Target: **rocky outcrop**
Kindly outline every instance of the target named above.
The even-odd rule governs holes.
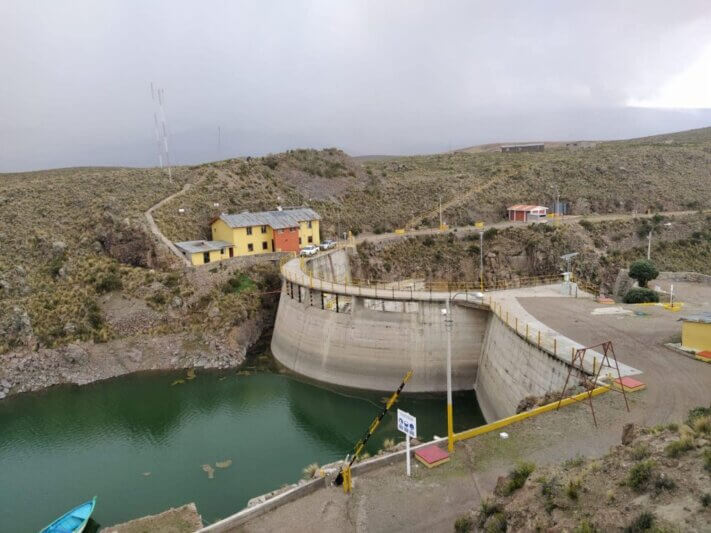
[[[105,343],[79,342],[54,349],[41,348],[34,350],[23,348],[0,355],[0,400],[11,394],[38,390],[58,384],[74,384],[81,385],[138,371],[159,370],[172,370],[188,368],[217,368],[221,369],[237,367],[245,361],[248,349],[256,343],[262,332],[262,322],[253,319],[231,329],[225,338],[211,337],[204,334],[197,336],[182,333],[162,336],[136,336],[119,339]]]
[[[100,227],[97,234],[97,242],[106,253],[123,264],[151,268],[157,266],[157,255],[153,243],[153,239],[143,226],[131,222],[127,219],[122,220],[108,212],[104,218],[104,222]]]

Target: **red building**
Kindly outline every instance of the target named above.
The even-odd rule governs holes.
[[[299,236],[299,227],[288,227],[290,228],[274,229],[273,233],[274,240],[273,245],[273,250],[276,252],[292,251],[297,253],[300,251]]]
[[[546,218],[548,208],[543,206],[519,204],[510,207],[507,209],[508,213],[508,219],[511,221],[521,221],[525,222],[542,220]]]

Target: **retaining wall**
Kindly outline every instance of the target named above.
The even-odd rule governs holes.
[[[497,420],[515,414],[519,401],[528,396],[540,396],[552,391],[559,391],[563,388],[568,372],[569,365],[545,351],[526,341],[507,325],[495,314],[491,313],[483,344],[475,386],[478,403],[487,421]],[[577,385],[577,377],[572,378],[568,386]]]

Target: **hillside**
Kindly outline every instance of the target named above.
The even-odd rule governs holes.
[[[520,463],[505,477],[500,478],[493,498],[482,501],[480,507],[455,521],[455,531],[572,531],[582,533],[593,533],[605,531],[622,531],[632,533],[647,531],[707,531],[711,520],[711,445],[711,408],[699,407],[691,411],[685,423],[647,428],[631,428],[623,436],[623,444],[612,448],[609,453],[597,460],[589,460],[581,456],[558,465],[539,468],[530,463]]]
[[[308,204],[323,214],[323,238],[348,230],[377,233],[408,225],[436,225],[438,199],[441,194],[445,220],[452,225],[501,220],[506,205],[522,201],[549,204],[552,200],[551,184],[558,184],[562,199],[577,213],[663,210],[704,207],[711,199],[711,128],[642,139],[604,143],[582,150],[559,148],[540,153],[504,154],[496,152],[463,153],[357,160],[337,149],[294,150],[261,158],[236,159],[174,169],[172,180],[156,169],[80,168],[0,175],[0,353],[14,347],[56,347],[78,340],[102,342],[127,335],[103,301],[110,294],[159,314],[160,325],[149,321],[139,332],[182,331],[208,323],[202,314],[208,304],[206,292],[196,292],[185,274],[171,274],[175,261],[147,230],[143,213],[158,201],[190,184],[190,188],[155,212],[156,223],[169,238],[178,240],[208,237],[209,221],[218,213]],[[551,239],[559,239],[558,230],[550,235],[543,231],[535,235],[510,233],[510,241],[536,257],[514,261],[502,271],[521,274],[543,273],[553,267],[549,260],[535,258],[547,251],[580,246],[590,248],[593,258],[617,266],[613,253],[626,260],[629,249],[645,245],[639,237],[617,237],[605,229],[603,239],[617,239],[615,246],[596,243],[594,235],[577,230],[550,247]],[[704,254],[690,251],[705,230],[701,227],[679,235],[683,242],[669,242],[668,265],[676,269],[705,269]],[[419,269],[429,275],[472,277],[475,265],[454,270],[442,269],[437,256]],[[371,275],[384,275],[388,265],[375,262]],[[204,289],[220,291],[216,277]],[[405,274],[407,262],[389,267]],[[259,306],[253,302],[247,306],[253,314]],[[590,278],[601,280],[607,275],[599,272]]]
[[[540,153],[505,154],[498,152],[466,153],[460,152],[423,156],[367,159],[360,162],[335,149],[321,151],[297,150],[264,158],[216,163],[212,167],[221,169],[188,195],[164,207],[156,217],[166,233],[176,239],[206,237],[210,218],[221,211],[272,209],[277,205],[309,204],[324,215],[323,229],[328,236],[350,228],[354,233],[388,231],[405,226],[435,226],[438,222],[437,206],[440,195],[444,206],[444,219],[451,225],[469,224],[477,220],[496,221],[503,219],[506,206],[521,202],[551,205],[554,199],[553,185],[558,184],[561,201],[568,203],[573,214],[658,211],[700,208],[711,200],[711,128],[641,139],[600,143],[591,148],[579,149],[559,148]],[[179,217],[178,208],[187,210]]]
[[[522,225],[500,229],[491,228],[484,233],[484,281],[489,285],[533,275],[558,274],[563,265],[559,256],[575,251],[581,254],[573,260],[573,269],[579,276],[609,293],[620,268],[627,268],[630,262],[646,256],[647,233],[650,222],[644,219],[636,219],[592,222],[585,219],[568,224]],[[358,246],[358,254],[353,266],[355,277],[374,280],[393,281],[398,279],[421,278],[430,280],[479,281],[479,235],[475,232],[468,233],[412,237],[393,242],[373,243],[366,241]],[[653,240],[652,257],[659,269],[665,271],[693,271],[711,275],[711,214],[697,213],[689,216],[658,217],[658,229]]]

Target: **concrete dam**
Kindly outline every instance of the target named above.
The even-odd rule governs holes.
[[[289,370],[319,382],[370,390],[391,391],[408,369],[415,371],[407,387],[408,392],[446,392],[447,325],[443,311],[448,299],[451,303],[451,320],[452,383],[454,390],[475,390],[484,415],[488,421],[514,414],[518,403],[525,397],[562,389],[569,370],[570,348],[560,343],[560,353],[568,356],[557,356],[558,346],[552,349],[537,343],[510,326],[507,310],[505,322],[499,301],[488,293],[430,291],[412,281],[373,286],[352,283],[348,247],[325,253],[308,260],[292,259],[282,266],[282,288],[271,346],[275,358]]]

